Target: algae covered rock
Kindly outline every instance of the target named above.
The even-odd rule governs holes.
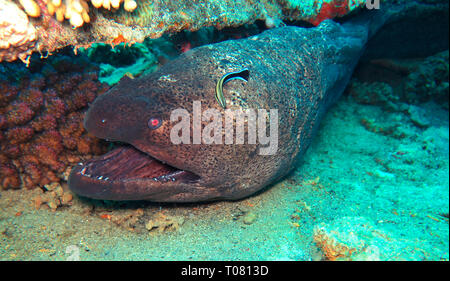
[[[441,103],[446,103],[448,109],[449,95],[449,52],[448,50],[426,58],[423,62],[417,64],[417,68],[408,75],[404,87],[404,99],[410,103],[425,102],[425,101],[434,100]]]
[[[359,67],[356,71],[347,92],[357,103],[381,106],[388,111],[408,111],[407,104],[415,105],[431,101],[433,101],[448,109],[449,99],[449,51],[448,50],[423,58],[397,59],[379,59],[361,63]]]
[[[394,110],[398,109],[395,103],[399,101],[399,97],[395,94],[393,88],[388,84],[384,82],[375,82],[371,83],[365,82],[361,82],[355,79],[350,85],[349,90],[349,94],[353,97],[355,101],[362,104],[378,105]]]
[[[395,238],[394,234],[387,232],[364,217],[344,217],[327,224],[323,223],[316,225],[314,229],[313,239],[317,247],[322,251],[323,259],[328,260],[363,260],[367,261],[390,260],[421,259],[422,252],[411,249],[412,246],[406,244],[399,239]]]

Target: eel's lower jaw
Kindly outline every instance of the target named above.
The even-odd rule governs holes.
[[[200,180],[199,176],[193,173],[175,168],[161,162],[131,146],[121,146],[113,150],[102,156],[90,160],[83,164],[73,168],[69,178],[69,185],[70,189],[79,195],[95,199],[112,200],[157,200],[164,201],[164,196],[172,196],[171,192],[176,193],[179,186],[184,187],[191,184],[194,184]]]

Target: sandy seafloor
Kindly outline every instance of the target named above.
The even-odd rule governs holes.
[[[0,192],[0,260],[66,260],[78,256],[82,260],[318,260],[326,258],[376,260],[449,260],[449,113],[433,103],[422,105],[429,120],[428,128],[418,128],[405,113],[386,113],[380,107],[357,104],[349,96],[344,96],[327,114],[317,135],[298,168],[287,178],[258,195],[236,202],[219,202],[204,204],[173,205],[138,202],[130,204],[112,204],[73,197],[72,206],[58,208],[55,212],[42,208],[37,210],[33,205],[33,193],[28,190],[9,190]],[[397,138],[368,131],[361,123],[362,117],[370,118],[382,123],[394,120],[402,124],[399,128],[407,137]],[[172,226],[165,229],[160,226],[147,231],[146,222],[167,219]]]

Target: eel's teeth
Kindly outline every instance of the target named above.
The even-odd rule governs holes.
[[[86,167],[84,167],[81,171],[80,173],[84,175],[86,170]]]
[[[101,180],[103,179],[103,176],[99,176],[98,179]]]

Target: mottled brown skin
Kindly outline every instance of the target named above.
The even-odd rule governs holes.
[[[339,25],[329,20],[317,27],[309,29],[294,27],[273,29],[247,39],[227,41],[194,49],[182,55],[156,72],[144,77],[133,80],[126,78],[107,93],[99,97],[90,108],[85,119],[85,127],[91,133],[100,138],[124,142],[132,146],[125,149],[131,153],[105,159],[101,158],[76,167],[70,175],[69,186],[75,192],[83,196],[99,199],[118,200],[147,200],[163,202],[189,202],[225,199],[239,199],[250,195],[274,182],[288,173],[308,146],[326,109],[341,95],[360,56],[368,36],[368,26]],[[278,151],[275,155],[263,156],[258,153],[259,145],[188,145],[184,144],[174,145],[170,140],[170,130],[174,124],[170,122],[170,111],[183,107],[192,114],[193,101],[202,101],[202,111],[212,107],[223,112],[215,98],[215,87],[218,80],[226,73],[240,70],[247,67],[250,73],[248,82],[234,80],[224,85],[224,94],[229,108],[278,109],[279,121]],[[136,172],[129,170],[138,162],[133,162],[136,154],[148,155],[180,170],[187,171],[172,181],[162,182],[135,175],[145,173],[145,167]],[[162,126],[154,130],[148,129],[148,120],[155,117],[160,118],[163,122]],[[98,179],[100,172],[111,175],[113,179]],[[240,100],[232,93],[240,93]],[[162,168],[162,163],[152,167]],[[83,175],[82,171],[91,175]]]

